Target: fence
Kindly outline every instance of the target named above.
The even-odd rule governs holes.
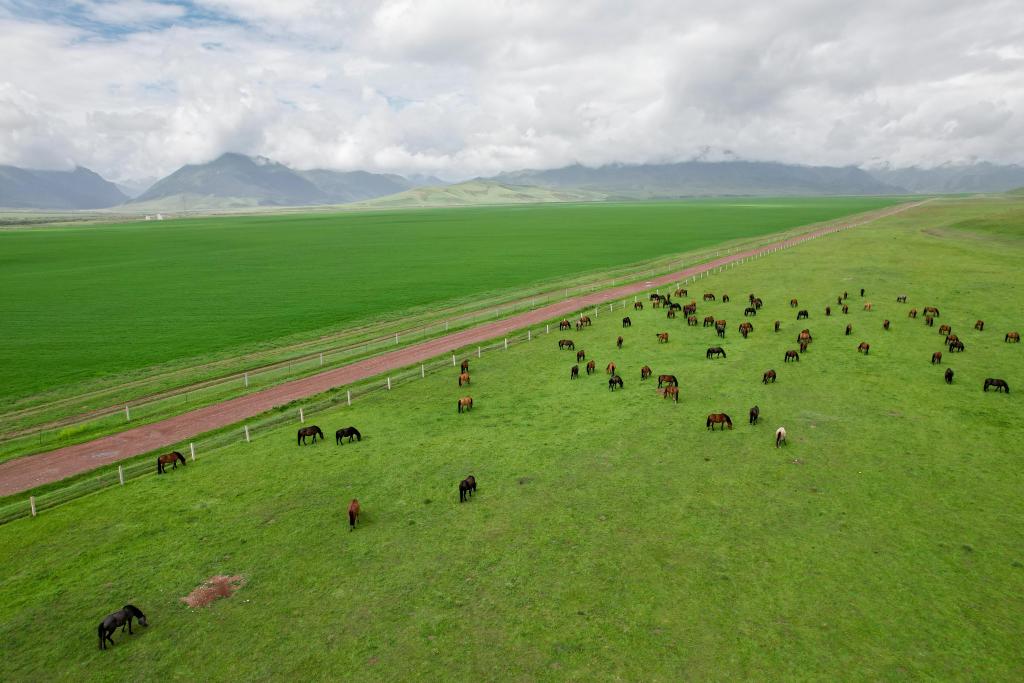
[[[290,405],[279,408],[267,415],[169,448],[183,452],[191,462],[207,455],[219,448],[243,441],[250,443],[264,432],[287,423],[304,422],[308,416],[362,399],[377,393],[390,391],[408,382],[457,366],[459,358],[470,354],[480,358],[482,354],[533,341],[535,337],[551,334],[551,320],[535,328],[524,329],[521,333],[486,344],[461,349],[436,359],[328,392],[298,405]],[[113,470],[106,470],[95,476],[78,480],[62,488],[12,501],[0,506],[0,524],[39,513],[85,495],[114,485],[124,485],[131,480],[154,472],[153,459],[141,456]],[[727,263],[704,269],[675,283],[675,288],[698,282],[725,270],[799,245],[810,240],[861,225],[864,221],[824,226],[816,234],[800,236],[766,248],[756,247],[747,251],[744,255]],[[632,298],[600,303],[580,310],[579,314],[596,315],[631,308],[638,296]]]

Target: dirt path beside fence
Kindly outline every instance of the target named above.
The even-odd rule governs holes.
[[[851,218],[794,238],[740,252],[642,282],[616,287],[568,299],[504,319],[467,329],[253,393],[91,441],[0,463],[0,495],[10,495],[154,450],[174,445],[206,432],[234,424],[282,405],[393,370],[415,364],[592,307],[670,285],[729,264],[798,244],[804,241],[867,223],[918,206],[923,202],[914,202]]]

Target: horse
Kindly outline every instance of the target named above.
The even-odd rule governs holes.
[[[678,303],[674,302],[670,304],[669,309],[673,311],[681,311],[682,307],[682,305]]]
[[[886,318],[883,322],[883,329],[887,331],[890,329],[890,321]]]
[[[348,515],[350,527],[350,531],[353,531],[357,525],[360,513],[360,505],[358,499],[353,498],[348,509]]]
[[[713,431],[716,424],[721,424],[723,432],[726,426],[731,430],[733,426],[731,419],[726,413],[714,413],[707,416],[706,424],[706,428]]]
[[[937,364],[941,363],[942,353],[940,352],[936,352],[932,354],[931,360],[931,364]]]
[[[846,328],[845,329],[845,335],[849,337],[852,333],[852,324],[847,324]]]
[[[667,316],[666,314],[667,319],[675,319],[676,317],[676,312],[675,310],[670,308],[667,312]]]
[[[658,387],[661,388],[665,384],[672,386],[678,386],[678,381],[675,375],[669,374],[663,374],[658,376]]]
[[[963,342],[957,339],[949,343],[948,350],[949,348],[949,352],[963,352],[965,349]]]
[[[939,329],[939,335],[947,335],[951,333],[951,326],[948,324],[942,324]]]
[[[777,376],[775,369],[770,369],[764,373],[762,379],[763,384],[766,384],[770,382],[775,383]]]
[[[983,390],[987,392],[988,388],[991,386],[995,388],[997,392],[1004,391],[1008,394],[1009,390],[1008,384],[1005,380],[992,378],[986,378],[984,382],[984,386]]]
[[[709,359],[719,356],[728,358],[725,351],[722,347],[709,347],[706,352],[706,358]]]
[[[473,401],[472,397],[462,397],[457,400],[457,410],[459,414],[470,411],[473,407]]]
[[[917,317],[918,311],[916,308],[912,308],[908,313],[908,317],[914,319],[918,318]]]
[[[706,326],[714,325],[715,321],[715,320],[714,316],[706,316],[703,320],[703,327],[708,327]]]
[[[974,326],[974,329],[978,331],[983,331],[984,329],[984,321],[979,319],[980,320],[977,320]]]
[[[798,301],[795,297],[790,300],[790,306],[795,309],[798,305]]]
[[[729,303],[731,300],[728,294],[723,294],[721,299],[722,303]]]
[[[799,362],[800,359],[799,354],[796,350],[786,350],[784,358],[784,362],[788,362],[792,361]]]
[[[951,368],[947,368],[944,374],[945,382],[949,385],[953,383],[954,372]]]
[[[460,503],[464,502],[471,497],[473,493],[475,493],[477,486],[476,481],[474,476],[470,475],[459,483],[459,497]]]
[[[925,325],[931,327],[935,326],[934,325],[934,319],[932,316],[928,315],[924,318]]]
[[[563,339],[558,341],[558,346],[559,350],[567,349],[574,350],[575,346],[573,341],[569,339]]]
[[[871,302],[868,302],[864,304],[863,310],[866,311],[872,311],[873,306]]]
[[[843,300],[846,300],[848,297],[848,292],[846,291],[844,291],[842,296]]]
[[[614,375],[609,378],[608,382],[609,390],[613,391],[617,385],[620,389],[624,389],[624,385],[621,377],[617,375]]]
[[[807,309],[803,309],[799,311],[798,312],[796,320],[806,319],[809,317],[809,313]]]
[[[581,320],[577,320],[575,324],[576,331],[580,331],[584,328],[584,324]]]
[[[799,349],[800,353],[804,353],[808,350],[809,342],[805,341],[801,341],[799,344]]]
[[[673,295],[683,297],[688,296],[688,290],[685,288],[680,288],[675,291]]]
[[[657,336],[658,343],[668,343],[669,339],[669,332],[662,332],[660,333],[656,333],[656,338]]]
[[[777,320],[774,323],[774,330],[775,332],[779,332],[781,327],[781,321]]]
[[[582,349],[578,351],[576,356],[577,362],[581,362],[581,361],[585,360],[586,356],[585,354],[585,350]]]
[[[756,405],[750,409],[749,414],[749,425],[756,425],[759,417],[759,407]]]
[[[725,338],[725,326],[720,326],[716,324],[716,335],[720,338]]]
[[[865,289],[863,288],[860,289],[860,295],[862,299],[865,295]]]
[[[678,394],[679,390],[677,386],[669,386],[662,389],[658,389],[657,391],[662,394],[663,399],[670,398],[675,402],[678,403]]]
[[[590,317],[585,315],[581,315],[579,321],[585,326],[591,326],[592,322]]]
[[[321,429],[315,425],[301,428],[297,431],[297,445],[306,445],[306,437],[312,437],[312,443],[316,443],[317,436],[322,440],[326,439]]]
[[[841,309],[843,314],[848,314],[849,312],[849,307],[847,304],[843,304],[842,309]]]
[[[810,333],[809,329],[804,329],[798,334],[797,341],[800,342],[809,342],[814,341]]]
[[[461,363],[460,370],[463,373],[468,372],[469,368],[469,361],[468,359],[464,359]]]
[[[756,316],[758,310],[754,307],[748,307],[744,309],[744,316],[747,317],[752,316]]]
[[[1020,343],[1020,336],[1019,332],[1009,332],[1005,335],[1004,339],[1004,343]]]
[[[907,303],[907,295],[904,294],[902,295],[897,296],[896,301],[898,303]]]
[[[696,313],[697,306],[695,302],[692,301],[688,304],[683,306],[682,310],[683,314],[687,315],[691,315]]]
[[[616,367],[614,363],[615,362],[610,362],[606,367],[606,374],[613,375],[615,374]]]
[[[831,314],[831,308],[830,306],[826,306],[825,310],[825,314],[826,316],[830,316]]]
[[[857,348],[858,352],[868,355],[870,347],[870,344],[866,342],[861,342]]]
[[[642,302],[636,301],[633,306],[634,310],[643,310],[644,306]]]
[[[570,376],[571,381],[578,378],[579,374],[579,368],[578,364],[571,367]]]
[[[753,302],[755,309],[760,310],[763,306],[763,302],[761,298],[756,298]]]
[[[459,375],[458,380],[458,385],[463,387],[463,384],[470,384],[470,376],[468,372],[464,372]]]
[[[927,315],[931,315],[934,317],[940,317],[939,308],[932,306],[927,306],[923,308],[923,312]]]
[[[596,373],[596,361],[594,360],[587,361],[586,370],[587,375],[590,375]]]
[[[708,292],[703,295],[703,301],[707,302],[708,301],[715,301],[716,299],[715,295],[710,292]]]
[[[740,324],[738,328],[741,334],[745,338],[747,338],[748,334],[753,331],[753,326],[749,322],[745,322]]]
[[[837,305],[842,305],[842,298],[841,296],[837,296]]]
[[[645,380],[651,377],[653,371],[650,367],[645,365],[641,369],[641,381]]]
[[[347,437],[350,444],[354,438],[361,443],[361,434],[358,429],[353,426],[348,426],[350,427],[343,428],[336,431],[336,445],[343,445],[345,436]]]
[[[694,315],[689,315],[687,318],[687,325],[690,326],[697,326],[698,322],[697,317]]]
[[[572,328],[572,324],[569,320],[564,319],[559,322],[559,330],[568,330]]]
[[[776,448],[780,447],[784,443],[788,444],[787,439],[787,435],[786,431],[784,427],[780,427],[776,430],[775,439]]]
[[[623,337],[622,336],[618,336],[616,343],[617,348],[620,349],[622,348],[624,341]]]
[[[655,295],[654,296],[654,297],[651,303],[652,303],[652,308],[661,308],[662,302],[661,298],[659,296]]]
[[[631,318],[627,316],[622,319],[622,327],[625,328],[631,327]]]
[[[159,456],[157,459],[157,470],[158,474],[165,473],[165,464],[172,464],[172,469],[176,469],[176,466],[179,460],[183,466],[187,464],[185,458],[180,452],[175,451]]]
[[[133,634],[132,627],[132,620],[137,618],[140,625],[148,628],[148,622],[143,612],[133,605],[127,604],[124,608],[105,617],[98,626],[99,649],[106,650],[106,641],[113,645],[112,635],[119,626],[123,630],[127,627],[129,634]]]

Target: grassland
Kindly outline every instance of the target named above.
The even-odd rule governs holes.
[[[288,339],[307,338],[415,309],[450,304],[576,273],[602,270],[668,253],[687,251],[741,237],[753,236],[890,204],[891,198],[845,198],[841,199],[716,201],[651,204],[542,206],[270,216],[247,216],[0,232],[0,314],[7,323],[0,346],[0,405],[14,406],[82,392],[101,382],[237,355]]]
[[[617,315],[599,315],[593,329],[572,336],[601,366],[614,359],[626,383],[624,392],[607,392],[604,374],[569,382],[570,356],[547,337],[472,361],[472,390],[459,390],[453,376],[437,375],[315,419],[328,430],[354,423],[367,435],[361,444],[296,448],[293,426],[266,433],[164,477],[151,477],[0,528],[0,678],[74,680],[405,679],[440,680],[836,680],[1019,680],[1024,672],[1019,636],[1024,624],[1024,476],[1013,446],[1024,437],[1016,391],[1024,375],[1024,347],[1002,343],[1004,331],[1021,328],[1023,287],[1015,276],[1024,252],[1024,202],[941,201],[873,226],[818,240],[711,277],[690,291],[729,292],[734,302],[698,308],[730,321],[726,360],[704,360],[714,334],[648,308],[624,331]],[[127,601],[143,607],[153,625],[106,652],[96,650],[96,623]],[[194,612],[177,600],[210,575],[241,573],[250,583],[232,598]],[[968,347],[936,368],[927,361],[943,340],[905,310],[935,304]],[[797,365],[781,363],[800,327],[786,301],[795,296],[811,311],[812,348]],[[682,401],[670,405],[637,380],[642,364],[680,376]],[[748,341],[735,334],[748,291],[767,301]],[[481,482],[477,499],[459,506],[454,484],[470,472]],[[365,515],[357,532],[346,531],[343,508],[352,496],[361,499]],[[704,415],[723,410],[734,416],[734,431],[706,433]],[[850,315],[822,315],[843,289],[852,293]],[[987,375],[1007,378],[1014,394],[981,393]],[[995,243],[971,221],[1003,215]],[[472,414],[456,416],[454,399],[468,392],[478,401]],[[780,423],[790,431],[789,447],[775,450],[771,434]],[[765,423],[748,427],[745,412],[756,402]],[[780,373],[777,385],[761,385],[761,373],[770,366]],[[865,287],[875,311],[861,311],[858,288]],[[671,343],[657,346],[653,333],[669,329]],[[941,380],[947,364],[957,371],[952,387]],[[855,353],[860,339],[872,343],[870,356]],[[976,318],[986,319],[985,332],[970,329]]]

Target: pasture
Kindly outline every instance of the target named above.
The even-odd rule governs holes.
[[[0,527],[0,679],[126,679],[608,680],[881,679],[1018,680],[1024,673],[1019,637],[1024,623],[1024,477],[1016,445],[1024,436],[1018,392],[1024,385],[1024,345],[1003,343],[1004,332],[1021,329],[1024,202],[947,200],[752,262],[689,286],[699,314],[728,320],[726,338],[653,308],[600,313],[586,330],[557,333],[470,361],[471,385],[458,387],[456,369],[311,419],[328,433],[326,444],[296,446],[296,423],[209,455],[196,463]],[[151,624],[100,652],[95,627],[104,616],[128,603],[141,607]],[[967,347],[935,367],[928,362],[944,338],[906,311],[934,304]],[[193,611],[179,600],[213,575],[242,575],[248,583],[232,597]],[[679,404],[661,399],[639,372],[644,364],[680,379]],[[556,349],[559,337],[569,337],[598,365],[597,375],[568,379],[576,353]],[[746,340],[737,331],[750,291],[765,301]],[[804,326],[815,338],[799,363],[782,363]],[[735,429],[709,433],[704,420],[713,411],[730,413]],[[458,503],[458,482],[471,473],[480,487],[469,502]],[[335,428],[357,425],[363,441],[334,445]],[[614,360],[626,386],[610,393],[603,368]],[[999,214],[1006,221],[999,230],[972,231],[972,221]],[[350,533],[345,512],[352,497],[361,501],[360,527]],[[1012,394],[982,393],[985,377],[1005,378]],[[468,394],[475,400],[472,412],[457,414],[456,399]],[[773,435],[780,424],[788,429],[788,445],[775,449]],[[836,295],[849,291],[850,314],[836,311]],[[707,360],[705,349],[720,344],[729,357]],[[762,424],[747,425],[747,410],[757,403]],[[776,384],[761,384],[769,367],[779,374]],[[810,319],[796,322],[795,296]],[[719,302],[702,303],[703,291],[716,292]],[[956,370],[952,386],[942,380],[947,366]]]
[[[160,222],[0,231],[0,314],[6,323],[0,346],[0,405],[24,405],[78,393],[160,370],[192,366],[420,310],[461,302],[579,273],[605,270],[669,253],[677,253],[890,205],[895,198],[819,198],[732,202],[723,200],[638,204],[592,204],[217,217]]]

